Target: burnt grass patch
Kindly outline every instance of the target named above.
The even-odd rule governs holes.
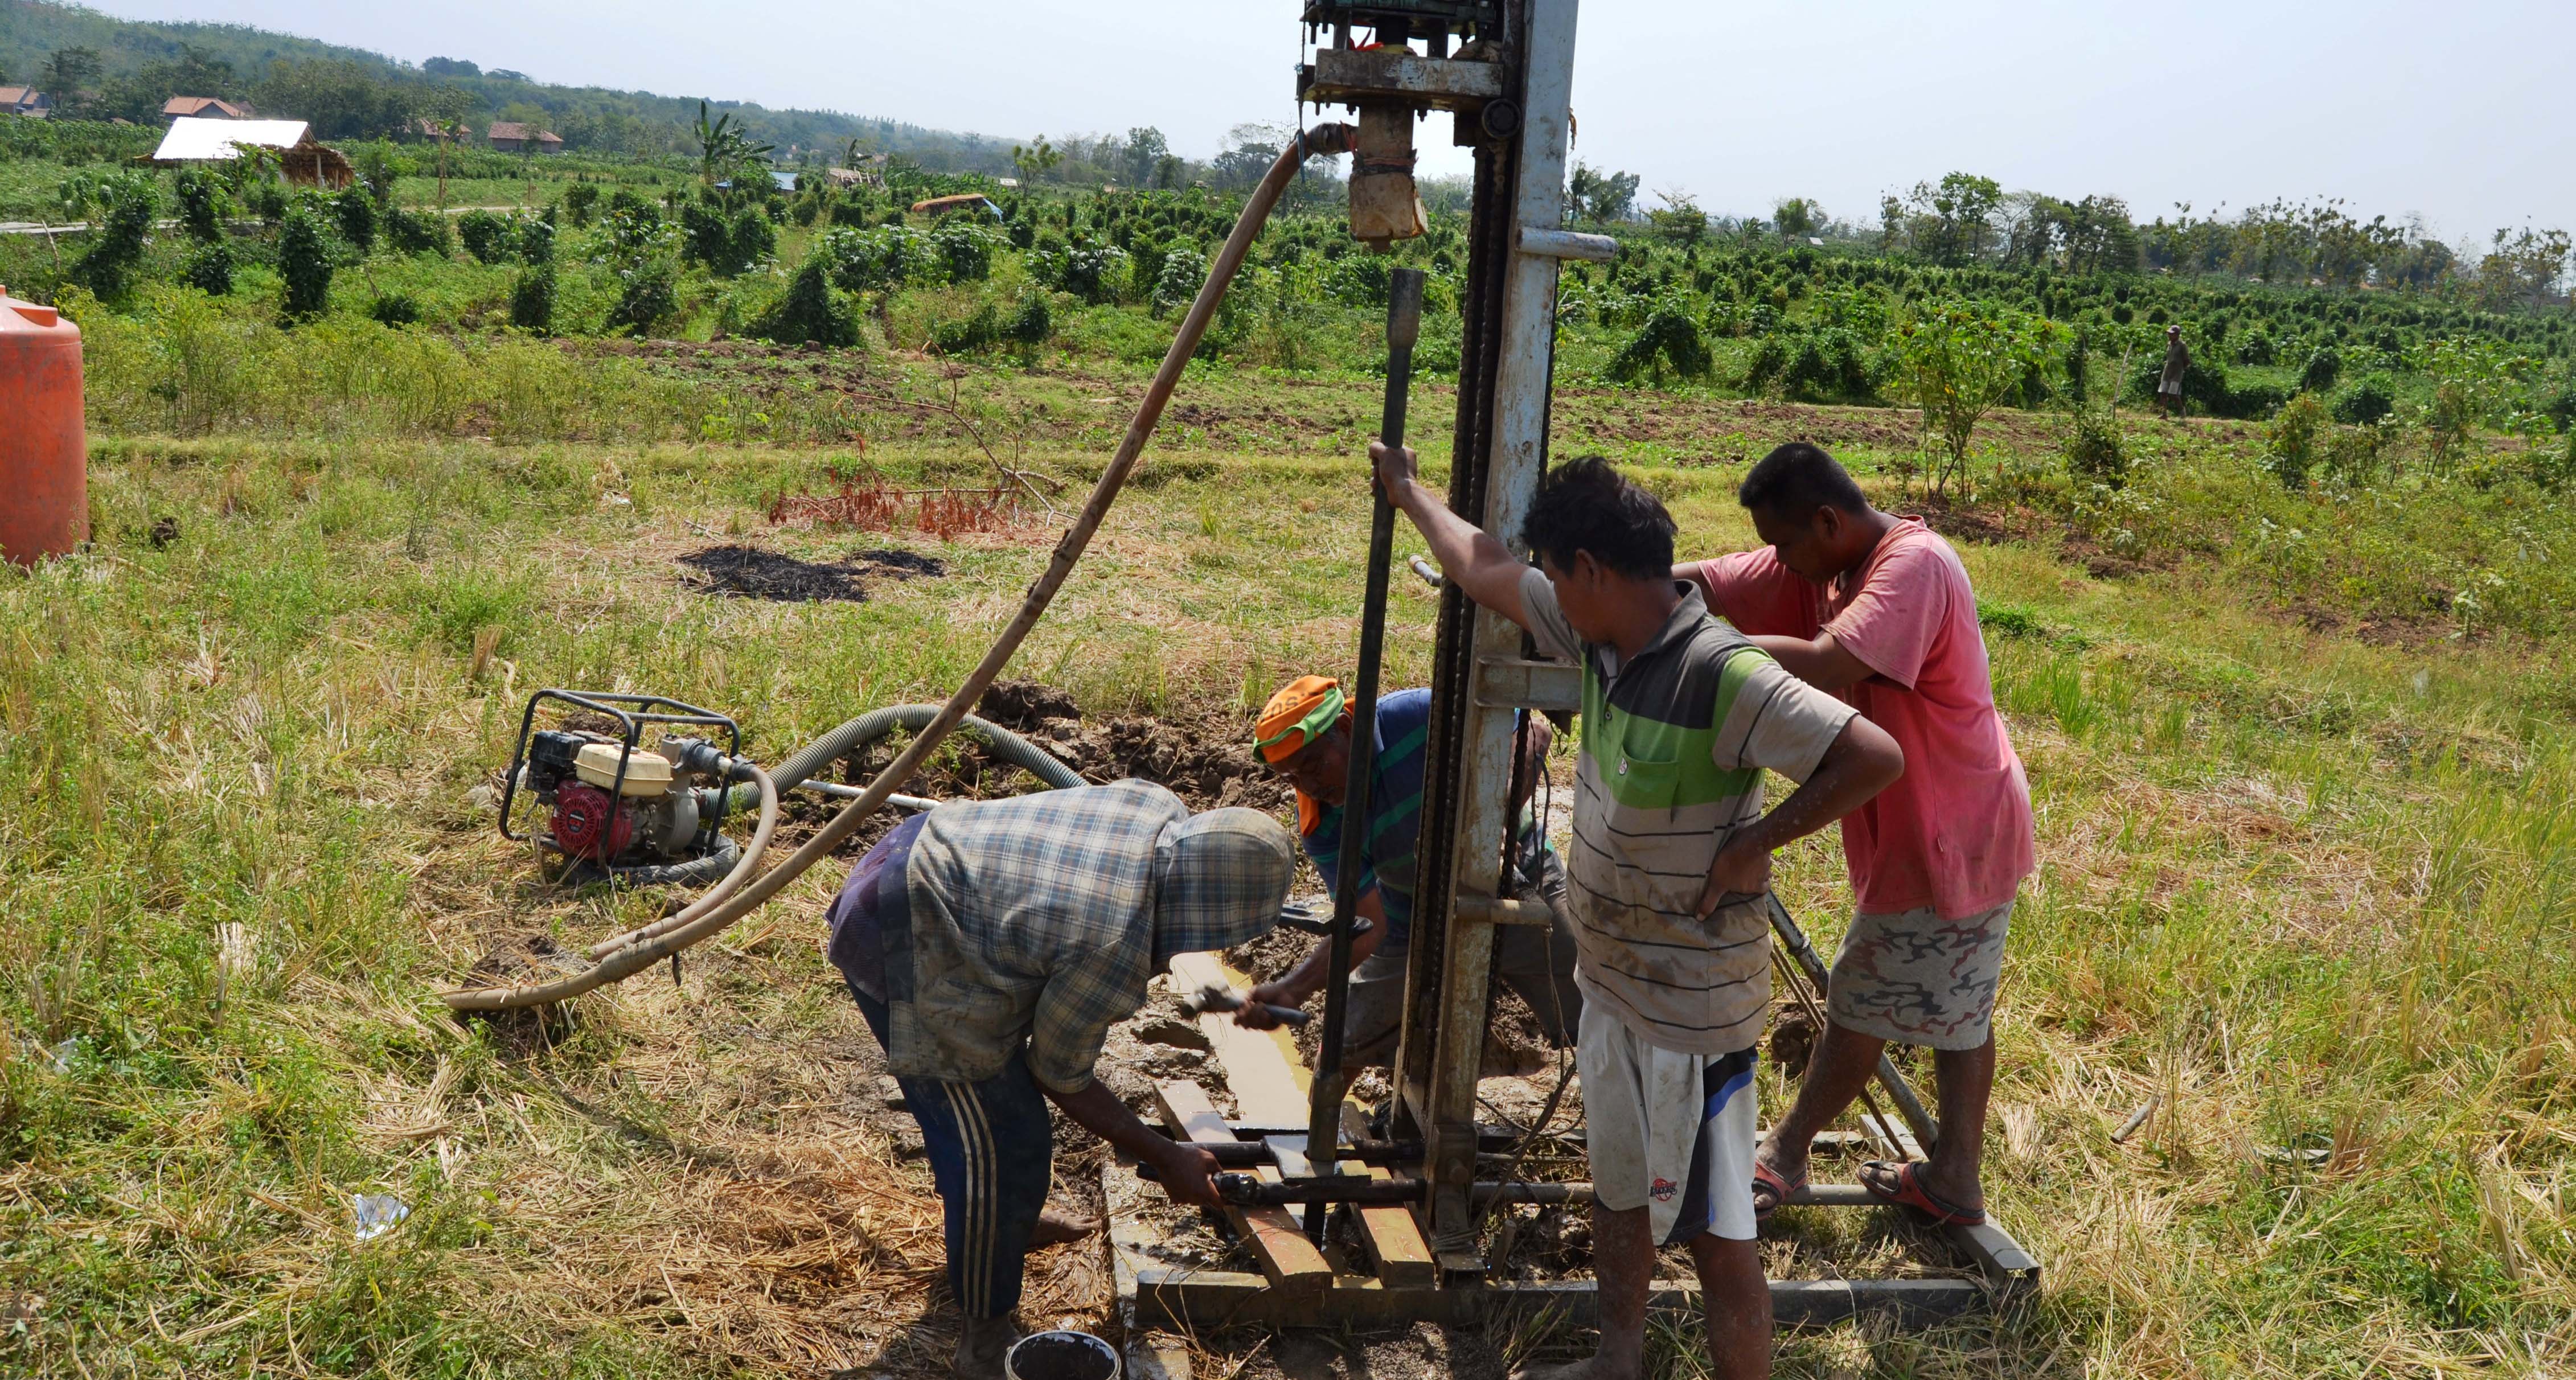
[[[777,552],[737,544],[711,546],[677,558],[679,564],[694,572],[684,579],[700,591],[714,595],[786,602],[864,602],[868,596],[862,577],[879,568],[864,562],[815,563]]]

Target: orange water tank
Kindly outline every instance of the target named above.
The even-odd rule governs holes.
[[[13,299],[0,286],[0,556],[27,565],[44,556],[71,552],[88,534],[81,341],[76,325],[60,320],[55,309]]]

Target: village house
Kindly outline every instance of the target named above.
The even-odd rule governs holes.
[[[540,130],[525,122],[494,122],[488,127],[487,140],[494,151],[509,152],[533,151],[540,154],[557,154],[563,152],[563,140],[553,132]]]
[[[161,117],[166,121],[188,118],[243,120],[251,118],[248,107],[209,97],[187,96],[173,96],[166,101],[160,112]]]
[[[50,96],[30,86],[16,86],[0,85],[0,114],[9,114],[41,119],[50,117],[54,102]]]

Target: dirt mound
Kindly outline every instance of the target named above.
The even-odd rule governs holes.
[[[678,562],[698,573],[688,582],[705,593],[786,602],[844,601],[863,602],[868,596],[861,577],[879,568],[869,564],[809,562],[777,552],[736,544],[712,546],[678,558]]]
[[[1001,680],[991,685],[980,698],[974,711],[978,716],[1015,731],[1025,732],[1050,719],[1080,719],[1081,711],[1069,692],[1032,680]]]

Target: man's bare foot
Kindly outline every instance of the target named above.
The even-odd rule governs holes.
[[[1514,1372],[1511,1380],[1638,1380],[1642,1367],[1634,1361],[1623,1365],[1599,1354],[1573,1362],[1529,1365]]]
[[[1094,1218],[1076,1215],[1050,1206],[1042,1210],[1028,1242],[1031,1249],[1044,1248],[1084,1239],[1100,1230],[1100,1222]]]
[[[966,1318],[952,1365],[953,1374],[960,1380],[998,1380],[1005,1374],[1005,1357],[1020,1335],[1011,1317],[981,1319]]]

